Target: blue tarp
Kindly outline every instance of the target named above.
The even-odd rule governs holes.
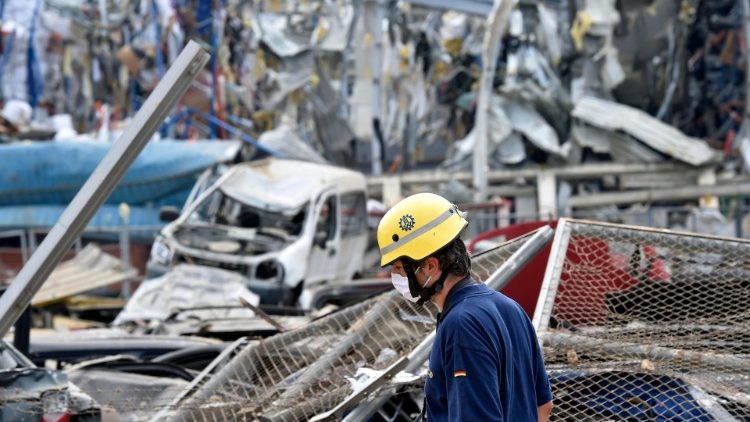
[[[49,228],[55,224],[66,207],[65,205],[36,205],[32,206],[8,206],[0,207],[0,230],[6,230],[22,228]],[[88,225],[89,229],[104,228],[116,228],[122,225],[118,205],[103,205]],[[154,208],[138,207],[130,207],[129,221],[128,225],[132,227],[141,227],[148,226],[154,228],[164,224],[159,219],[159,210]]]
[[[78,141],[61,142],[14,143],[0,147],[0,206],[41,204],[48,205],[67,205],[85,182],[107,152],[110,144]],[[184,196],[184,192],[191,189],[199,173],[213,164],[232,160],[237,154],[242,143],[234,141],[204,141],[200,142],[162,141],[149,143],[133,164],[106,203],[112,204],[127,203],[132,206],[137,205],[153,204],[162,198],[176,194]]]

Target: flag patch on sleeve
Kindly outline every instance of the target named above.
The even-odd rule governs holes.
[[[455,371],[454,372],[454,377],[465,377],[466,375],[466,371],[464,370],[457,370]]]

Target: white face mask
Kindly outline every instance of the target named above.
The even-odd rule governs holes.
[[[392,283],[397,290],[401,293],[403,297],[412,302],[416,302],[420,299],[412,296],[409,287],[409,282],[408,278],[399,274],[395,273],[391,273],[391,277]],[[424,284],[427,285],[431,279],[430,275]]]
[[[403,297],[412,302],[417,302],[419,299],[412,296],[409,287],[409,283],[408,278],[399,274],[395,273],[391,273],[391,279],[392,283],[396,289],[400,292]]]

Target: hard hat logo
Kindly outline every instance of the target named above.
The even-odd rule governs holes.
[[[416,223],[415,219],[412,215],[408,214],[406,214],[400,218],[399,222],[399,226],[402,231],[409,231],[413,229]]]

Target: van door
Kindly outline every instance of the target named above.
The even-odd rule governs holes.
[[[363,261],[367,246],[367,220],[366,197],[364,192],[360,191],[354,191],[341,194],[340,199],[340,211],[341,219],[340,228],[341,236],[340,245],[341,252],[339,255],[337,279],[351,279],[357,273],[362,271],[363,267]]]
[[[313,237],[313,241],[308,264],[308,272],[305,279],[308,284],[326,280],[332,280],[336,277],[340,252],[339,243],[339,208],[335,192],[328,192],[321,195],[317,206]]]

